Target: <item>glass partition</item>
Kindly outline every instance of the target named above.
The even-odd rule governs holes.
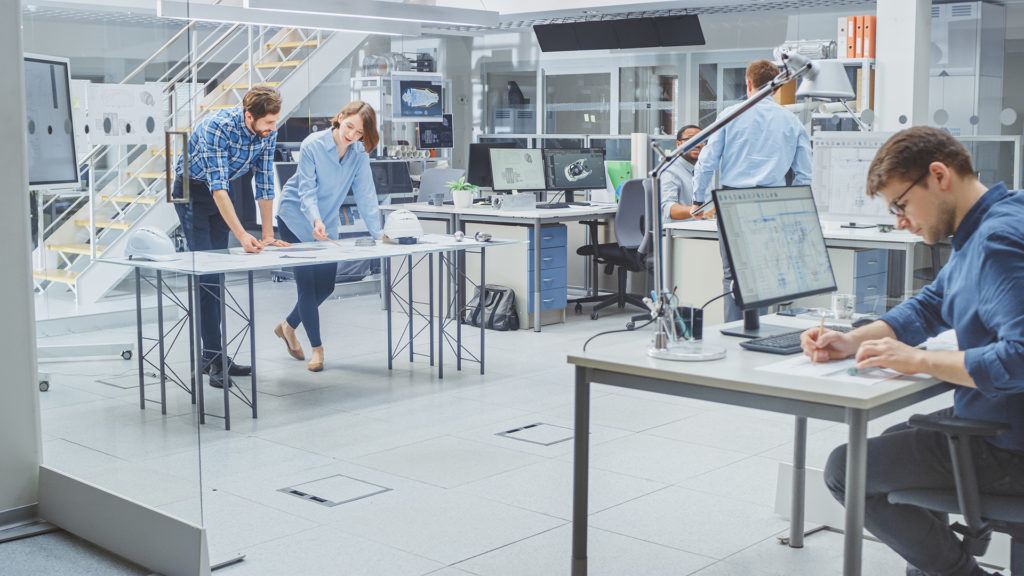
[[[645,67],[624,67],[619,70],[619,133],[626,134],[641,132],[652,134],[674,134],[678,129],[675,112],[679,89],[678,76],[675,69],[670,67],[643,66]]]
[[[544,134],[609,133],[611,125],[610,119],[611,83],[610,74],[545,74]]]

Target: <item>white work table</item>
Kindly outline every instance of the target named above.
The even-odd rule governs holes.
[[[407,203],[380,207],[382,211],[387,212],[402,209],[409,210],[421,218],[446,221],[447,233],[452,233],[456,230],[464,230],[464,224],[468,222],[479,222],[533,227],[533,246],[541,246],[542,227],[547,224],[595,219],[611,218],[618,210],[617,204],[594,204],[587,206],[570,206],[566,208],[514,210],[498,210],[487,204],[475,204],[466,208],[457,208],[453,205],[436,206],[428,203]],[[540,302],[542,288],[540,274],[534,274],[534,302]],[[533,321],[534,331],[541,332],[541,311],[539,306],[534,306]],[[541,250],[533,250],[534,270],[541,270]]]
[[[888,232],[880,232],[877,227],[869,228],[841,228],[841,222],[822,220],[822,230],[826,246],[830,248],[861,249],[879,249],[902,251],[905,259],[904,280],[904,298],[911,297],[914,286],[915,248],[924,241],[921,237],[905,231],[895,230]],[[669,238],[689,238],[719,240],[717,220],[686,220],[662,225]],[[667,242],[666,256],[669,263],[669,274],[672,274],[672,242]]]
[[[646,353],[650,338],[649,330],[604,336],[593,343],[588,351],[569,354],[567,361],[575,366],[574,488],[572,576],[585,576],[587,572],[587,528],[590,383],[597,383],[795,415],[793,502],[789,546],[803,547],[804,466],[806,449],[807,417],[848,424],[847,481],[843,576],[860,576],[866,472],[867,422],[947,391],[950,385],[925,377],[888,380],[869,385],[774,373],[755,368],[778,362],[788,357],[745,350],[738,345],[742,339],[720,335],[718,325],[704,330],[707,343],[725,347],[728,353],[724,359],[707,362],[678,362],[649,358]],[[813,321],[772,316],[768,321],[773,324],[805,328],[814,325]]]
[[[418,243],[405,245],[378,242],[373,246],[356,246],[353,239],[325,242],[295,244],[290,248],[269,248],[258,254],[247,254],[240,249],[178,253],[169,261],[152,261],[123,258],[103,258],[102,262],[133,267],[135,274],[136,308],[140,408],[146,409],[144,370],[146,363],[159,371],[161,411],[166,414],[166,382],[170,381],[191,395],[193,403],[199,403],[200,424],[209,416],[223,418],[226,429],[230,429],[230,396],[234,395],[251,409],[253,419],[257,417],[257,360],[255,350],[254,271],[375,259],[381,259],[388,340],[388,369],[400,352],[407,350],[411,362],[414,356],[413,339],[422,331],[430,338],[429,352],[430,364],[434,366],[436,348],[439,378],[443,378],[444,350],[450,346],[456,353],[457,369],[461,370],[464,351],[468,359],[479,363],[483,375],[485,334],[484,323],[479,328],[479,353],[475,357],[462,344],[461,307],[451,307],[464,299],[458,289],[448,295],[452,301],[445,300],[444,280],[453,275],[461,279],[465,274],[458,257],[468,251],[479,251],[482,260],[486,248],[520,243],[515,240],[495,239],[485,242],[468,239],[458,241],[452,236],[429,234],[420,238]],[[216,274],[221,312],[221,360],[229,353],[229,344],[237,344],[236,353],[247,331],[251,368],[249,391],[243,391],[240,386],[223,386],[223,416],[206,412],[202,370],[196,369],[204,363],[200,342],[200,306],[196,305],[203,287],[200,276]],[[157,338],[143,338],[141,295],[144,271],[152,272],[156,280],[145,276],[145,282],[156,288],[158,317]],[[432,276],[438,277],[438,305],[435,311],[433,289],[428,289],[427,312],[415,309],[416,300],[413,293],[412,270],[425,260]],[[187,324],[191,371],[189,376],[179,376],[167,362],[167,357]],[[247,274],[248,310],[224,288],[225,273],[243,273]],[[396,351],[392,333],[392,300],[397,300],[400,311],[408,313],[404,334],[408,341]],[[165,331],[163,308],[164,297],[185,313]],[[408,295],[403,298],[394,293],[391,260],[398,257],[402,263],[393,276],[407,283]],[[187,276],[187,296],[177,295],[164,276]],[[228,310],[242,320],[243,326],[234,337],[229,337],[227,330]],[[428,329],[413,332],[413,318],[427,319]],[[485,285],[484,269],[481,264],[479,285]],[[435,276],[433,262],[436,255],[439,263]],[[153,344],[147,348],[143,346],[144,339]],[[454,337],[447,331],[454,324]],[[435,346],[435,324],[439,346]],[[482,307],[485,301],[481,297],[477,305]],[[154,353],[158,355],[154,361],[149,358]]]

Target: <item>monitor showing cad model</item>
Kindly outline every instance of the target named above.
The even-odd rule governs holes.
[[[806,296],[835,291],[835,281],[810,186],[761,188],[718,190],[714,192],[720,231],[734,274],[737,303],[743,309],[753,309]]]
[[[555,190],[574,190],[603,189],[606,185],[604,166],[605,155],[603,150],[597,149],[565,150],[554,150],[544,149],[544,158],[548,189]]]
[[[822,132],[813,137],[812,186],[816,206],[824,219],[861,224],[894,224],[895,218],[889,213],[886,202],[881,197],[869,198],[866,193],[866,180],[869,167],[877,151],[891,137],[892,133],[862,132]]]
[[[419,149],[445,148],[449,149],[454,147],[454,140],[452,118],[452,114],[444,114],[442,122],[423,122],[419,123],[417,128],[418,138],[417,144]]]
[[[420,74],[407,73],[392,75],[392,120],[418,121],[423,120],[443,121],[443,77],[439,74]]]
[[[493,190],[546,190],[544,166],[541,150],[537,149],[502,149],[496,148],[490,150],[493,186]]]
[[[69,65],[67,59],[40,56],[26,55],[24,59],[29,182],[33,188],[71,188],[78,186],[79,180],[71,107]]]

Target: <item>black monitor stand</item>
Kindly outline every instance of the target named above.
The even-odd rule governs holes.
[[[743,312],[744,323],[742,327],[729,328],[725,328],[720,331],[723,335],[747,338],[759,338],[792,332],[796,329],[792,328],[773,325],[760,325],[759,309],[748,309]]]
[[[575,201],[575,191],[573,190],[568,190],[564,191],[564,201],[568,203],[576,202]]]

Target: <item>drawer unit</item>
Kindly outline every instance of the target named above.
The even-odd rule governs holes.
[[[567,244],[567,229],[565,225],[557,224],[559,225],[551,225],[542,227],[540,241],[540,245],[542,249],[554,247],[565,247]],[[530,240],[530,248],[533,249],[533,236],[531,229]]]
[[[540,238],[540,253],[541,311],[563,309],[567,303],[567,226],[560,224],[555,224],[542,227]],[[534,299],[533,286],[535,269],[534,254],[535,247],[532,229],[529,234],[529,244],[527,252],[527,312],[532,313],[534,309]]]
[[[872,250],[860,250],[855,253],[854,270],[854,277],[856,278],[878,274],[887,272],[888,266],[888,250],[878,249]]]
[[[566,288],[567,284],[567,279],[566,268],[559,268],[541,269],[541,290],[546,290],[554,288]],[[528,274],[528,285],[532,291],[533,282],[534,278],[532,269]]]
[[[541,295],[541,311],[559,309],[560,310],[565,308],[567,304],[567,291],[565,287],[559,287],[542,290]],[[533,312],[533,292],[531,291],[528,298],[528,311]]]
[[[554,268],[565,268],[567,261],[567,253],[565,245],[560,247],[554,247],[541,249],[540,260],[541,271]],[[527,270],[532,271],[534,267],[534,253],[532,249],[527,251],[528,262]]]
[[[859,313],[881,314],[886,311],[887,291],[887,273],[859,277],[854,279],[854,292],[856,299],[855,311]]]

